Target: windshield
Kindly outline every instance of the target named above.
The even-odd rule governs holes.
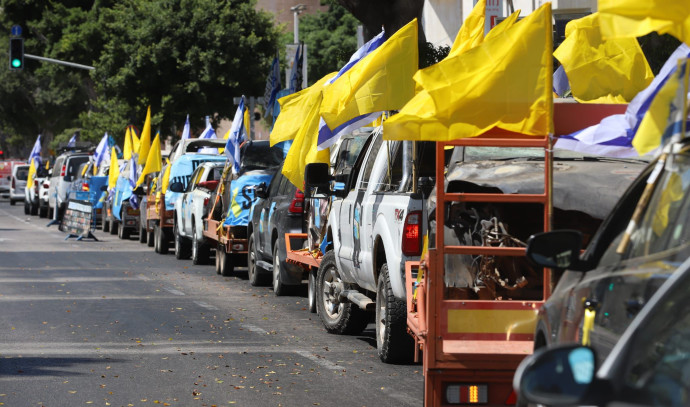
[[[240,172],[259,169],[266,169],[277,168],[281,166],[283,162],[283,149],[277,146],[270,147],[268,142],[251,142],[245,145],[241,162],[241,168]]]

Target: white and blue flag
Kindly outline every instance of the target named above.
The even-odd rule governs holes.
[[[565,136],[560,136],[554,147],[569,150],[590,154],[614,157],[635,157],[640,156],[631,143],[645,114],[659,91],[677,69],[677,60],[690,57],[690,48],[685,44],[681,44],[668,59],[658,74],[649,86],[637,94],[633,100],[629,103],[625,113],[607,117],[598,124]]]
[[[107,131],[99,143],[94,153],[94,163],[98,169],[102,164],[109,162],[110,152],[110,138]]]
[[[67,147],[76,147],[76,142],[77,134],[75,133],[70,139],[67,144]]]
[[[185,124],[182,132],[181,139],[182,140],[189,139],[190,137],[190,128],[189,115],[187,115]]]
[[[240,169],[240,144],[247,139],[245,119],[245,96],[243,95],[233,120],[225,147],[225,154],[232,167],[233,173],[238,174]]]
[[[353,118],[334,129],[330,129],[322,118],[320,120],[318,138],[318,151],[323,150],[333,145],[339,139],[341,135],[363,126],[377,119],[383,112],[376,112]],[[327,84],[331,84],[366,56],[372,52],[385,42],[385,31],[383,31],[361,47],[353,54],[348,63],[339,70],[338,74],[331,79]]]
[[[282,86],[281,80],[279,59],[277,55],[273,60],[271,67],[271,72],[267,78],[264,96],[264,102],[265,112],[264,116],[268,116],[269,114],[273,114],[274,104],[277,99],[277,95]]]
[[[29,163],[33,159],[34,161],[35,169],[38,169],[38,166],[42,163],[41,156],[41,135],[39,134],[31,151],[29,158]]]
[[[136,187],[137,181],[139,177],[137,164],[137,160],[133,154],[130,160],[130,171],[128,179],[131,191]],[[138,198],[136,194],[131,193],[129,200],[130,204],[134,209],[138,209],[139,205]]]
[[[199,139],[217,139],[217,136],[207,115],[206,120],[206,128],[199,137]],[[206,154],[218,154],[218,149],[211,147],[205,147],[201,149],[200,148],[199,153]]]
[[[559,97],[563,97],[566,92],[570,90],[569,80],[562,65],[554,72],[552,81],[553,83],[553,90]]]

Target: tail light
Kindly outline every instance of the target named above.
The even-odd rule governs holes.
[[[44,189],[48,189],[50,185],[47,181],[46,183],[43,183],[43,187]]]
[[[488,401],[488,385],[474,384],[454,383],[448,385],[446,388],[446,404],[486,404]]]
[[[16,187],[16,181],[14,177],[12,177],[11,184],[11,188],[15,189]]]
[[[421,254],[422,244],[421,228],[422,218],[422,213],[419,211],[415,211],[408,213],[404,223],[402,241],[402,251],[405,256],[416,256]]]
[[[37,189],[39,187],[39,183],[38,180],[34,180],[34,185]]]
[[[304,194],[300,190],[296,190],[295,193],[294,197],[290,205],[289,209],[289,213],[302,213],[303,209],[304,198]]]
[[[88,192],[90,189],[89,184],[87,183],[82,183],[82,191]]]
[[[206,207],[208,205],[209,201],[209,199],[211,198],[208,197],[204,198],[203,206]]]
[[[62,166],[60,176],[63,177],[66,175],[66,164],[62,164],[64,165]]]

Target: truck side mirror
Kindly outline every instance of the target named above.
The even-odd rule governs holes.
[[[256,197],[263,199],[267,199],[268,197],[267,188],[266,184],[263,182],[258,185],[255,188],[254,192]]]
[[[305,170],[305,189],[317,188],[326,191],[330,190],[330,183],[333,179],[329,173],[329,166],[325,163],[311,163],[306,165]]]
[[[536,234],[530,237],[528,241],[526,252],[527,257],[535,263],[543,267],[551,268],[561,270],[570,268],[578,262],[579,257],[582,244],[582,235],[579,231],[573,230],[558,230]]]

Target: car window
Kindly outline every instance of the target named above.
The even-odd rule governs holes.
[[[344,141],[341,145],[335,170],[334,169],[334,174],[341,174],[352,169],[368,137],[355,137]]]
[[[198,183],[201,178],[202,178],[203,174],[203,173],[206,169],[206,167],[200,166],[194,172],[190,178],[190,182],[188,183],[186,188],[186,192],[191,192]]]
[[[359,186],[359,189],[365,189],[367,188],[376,158],[383,142],[383,137],[379,135],[375,137],[374,142],[367,157],[365,158],[366,162],[365,161],[363,171],[362,181]]]
[[[647,326],[641,327],[629,348],[630,361],[624,377],[625,390],[621,393],[634,395],[634,403],[644,405],[685,406],[690,398],[690,301],[688,301],[687,286],[681,282],[687,283],[687,279],[679,280],[675,286],[654,309],[654,314]]]
[[[388,171],[384,172],[382,179],[376,180],[377,182],[375,190],[380,192],[389,191],[394,191],[398,189],[403,177],[403,143],[399,142],[388,142],[384,148],[386,148],[386,153],[388,157],[388,162],[391,163],[388,167]]]
[[[15,176],[17,180],[26,181],[28,177],[28,173],[29,167],[20,167],[18,168],[17,168]]]
[[[74,179],[79,173],[80,168],[81,164],[85,163],[89,161],[89,156],[78,156],[76,157],[72,157],[67,160],[66,176],[70,179]]]

